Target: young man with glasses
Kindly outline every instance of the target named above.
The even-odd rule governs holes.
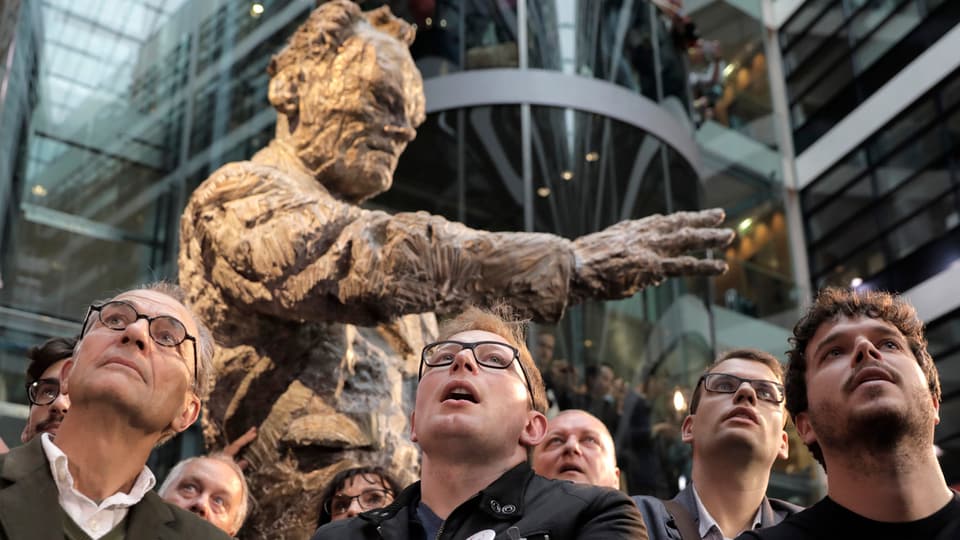
[[[636,508],[626,496],[614,490],[547,479],[534,474],[528,463],[529,452],[544,437],[546,400],[541,376],[523,342],[522,329],[494,312],[471,308],[441,327],[439,341],[423,348],[414,414],[410,415],[412,438],[422,449],[422,479],[404,490],[390,506],[361,514],[353,519],[332,523],[320,529],[313,539],[395,538],[400,539],[487,539],[500,538],[536,540],[584,538],[645,539],[646,532]]]
[[[726,352],[707,368],[695,387],[691,400],[689,413],[682,423],[682,439],[693,447],[692,480],[674,499],[667,501],[648,496],[635,497],[653,539],[714,540],[734,537],[745,530],[772,526],[801,509],[796,505],[766,497],[771,468],[776,458],[788,458],[788,438],[784,428],[786,422],[781,364],[774,356],[760,350],[743,349]]]
[[[152,490],[156,480],[145,465],[151,449],[193,424],[199,413],[201,400],[208,390],[213,343],[208,332],[182,302],[182,293],[175,286],[159,284],[121,294],[106,302],[98,302],[88,309],[73,357],[63,365],[61,387],[71,398],[70,414],[63,419],[55,441],[46,434],[0,457],[0,538],[69,538],[73,539],[130,538],[227,538],[225,534],[195,515],[163,502]]]
[[[27,381],[26,389],[30,407],[27,422],[21,434],[21,443],[27,443],[40,433],[50,433],[51,437],[55,437],[62,421],[70,407],[70,398],[60,390],[60,375],[63,365],[70,359],[77,341],[76,338],[53,338],[36,347],[31,348],[27,354],[30,361],[27,370]]]
[[[843,538],[955,540],[960,537],[960,497],[948,487],[935,453],[934,434],[940,416],[941,388],[937,369],[927,349],[922,323],[913,307],[900,297],[884,292],[825,288],[794,328],[787,377],[787,407],[803,440],[829,476],[827,497],[774,528],[746,533],[743,538],[798,540]]]

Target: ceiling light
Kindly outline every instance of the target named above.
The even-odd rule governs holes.
[[[537,195],[541,197],[541,198],[545,198],[549,196],[551,192],[550,188],[546,187],[541,187],[537,189]]]
[[[599,153],[595,151],[590,151],[592,152],[587,153],[585,157],[586,161],[590,162],[594,162],[598,160],[599,158]]]
[[[742,220],[738,226],[738,229],[741,233],[746,232],[753,223],[753,222],[752,218],[747,218],[743,220]]]
[[[44,186],[38,184],[34,186],[33,186],[32,190],[31,190],[34,195],[39,197],[43,197],[47,195],[48,192]]]
[[[442,28],[446,28],[447,24],[447,22],[445,19],[441,19],[439,22],[439,26]]]
[[[264,10],[264,5],[258,2],[256,2],[251,5],[250,10],[250,15],[255,18],[259,17],[263,14]]]
[[[568,170],[566,170],[561,173],[562,180],[568,181],[572,180],[573,176],[573,172]]]
[[[850,284],[851,288],[857,288],[863,285],[863,279],[859,277],[856,277],[851,280]]]
[[[432,21],[433,22],[431,17],[426,17],[425,19],[425,23],[427,27],[430,27],[432,25]]]

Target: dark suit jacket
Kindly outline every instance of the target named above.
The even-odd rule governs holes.
[[[62,522],[63,511],[59,506],[57,488],[51,475],[49,465],[41,445],[40,437],[36,437],[29,444],[11,450],[7,455],[0,455],[0,540],[63,540],[64,530]],[[130,508],[127,518],[126,538],[134,540],[170,540],[186,538],[224,540],[230,537],[209,523],[190,513],[165,502],[152,490],[137,504]]]
[[[676,524],[660,499],[650,496],[633,496],[634,500],[638,506],[645,522],[650,540],[680,540],[681,536]],[[770,499],[765,497],[761,504],[761,527],[769,527],[779,523],[788,516],[802,510],[803,508],[788,502],[776,499]],[[673,499],[687,510],[694,522],[695,527],[699,527],[699,514],[691,483]]]

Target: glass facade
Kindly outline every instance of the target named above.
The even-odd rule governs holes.
[[[555,369],[578,375],[570,386],[581,392],[599,363],[608,364],[623,383],[608,391],[626,424],[613,426],[625,456],[629,491],[670,495],[689,474],[689,456],[678,431],[694,382],[718,349],[753,346],[781,356],[798,304],[788,246],[779,155],[776,143],[759,0],[735,8],[719,0],[683,17],[652,2],[622,0],[525,2],[495,0],[418,2],[364,2],[365,10],[384,4],[419,28],[411,50],[426,82],[462,72],[483,70],[546,71],[627,91],[635,104],[655,103],[694,142],[703,162],[695,163],[649,126],[592,112],[589,94],[562,105],[524,102],[466,104],[431,112],[400,160],[392,189],[366,204],[389,211],[423,210],[487,230],[551,232],[571,239],[628,218],[715,206],[724,208],[739,237],[723,254],[732,270],[723,277],[675,279],[620,302],[592,302],[572,308],[559,324],[535,326],[531,342],[546,332],[556,336]],[[276,113],[268,105],[266,65],[311,9],[313,1],[277,2],[118,0],[88,11],[66,0],[19,3],[15,36],[5,49],[0,98],[0,209],[3,213],[0,306],[0,397],[8,407],[0,436],[15,442],[26,399],[22,389],[25,349],[49,337],[77,333],[79,318],[90,301],[143,281],[177,277],[178,218],[191,191],[221,164],[248,158],[272,138]],[[812,466],[799,454],[776,472],[772,488],[777,495],[809,500]],[[199,449],[195,433],[154,459],[158,468]]]
[[[802,152],[869,97],[960,21],[960,4],[943,0],[809,0],[780,29],[779,35],[796,152]]]
[[[953,72],[933,89],[876,132],[807,187],[801,196],[810,260],[810,273],[818,287],[826,285],[848,286],[860,284],[879,289],[904,291],[945,269],[960,257],[957,240],[960,217],[957,195],[960,178],[957,162],[960,151],[960,100],[957,93],[960,82],[960,72]]]

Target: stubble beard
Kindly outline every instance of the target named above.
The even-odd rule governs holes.
[[[852,463],[859,463],[859,468],[868,469],[871,462],[878,466],[887,468],[903,459],[910,461],[920,458],[933,443],[934,412],[930,404],[931,396],[924,387],[909,390],[906,401],[901,407],[872,407],[865,410],[851,412],[845,416],[837,412],[846,409],[843,404],[826,402],[810,409],[810,419],[821,447],[832,449],[834,454],[846,455]],[[883,396],[883,388],[868,389],[866,399],[875,399]]]

